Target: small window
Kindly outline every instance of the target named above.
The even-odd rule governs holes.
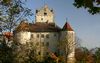
[[[42,46],[44,46],[44,42],[42,42]]]
[[[48,35],[47,33],[46,38],[49,38],[49,34]]]
[[[48,13],[44,13],[44,16],[48,15],[46,14]]]
[[[54,34],[55,37],[58,35]]]
[[[47,48],[49,46],[49,42],[47,42],[46,44]]]
[[[43,20],[43,18],[40,19]]]
[[[42,53],[38,52],[38,56],[39,55]]]
[[[34,37],[32,33],[31,36],[32,39]]]
[[[42,34],[41,37],[44,38],[44,34]]]
[[[48,20],[45,22],[48,23],[50,21]]]
[[[37,38],[39,38],[39,34],[37,34]]]
[[[37,47],[39,44],[39,42],[37,42],[36,45]]]

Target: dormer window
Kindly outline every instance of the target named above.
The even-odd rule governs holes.
[[[45,12],[44,15],[45,16],[48,14]]]

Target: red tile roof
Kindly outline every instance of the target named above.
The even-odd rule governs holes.
[[[56,32],[61,30],[58,26],[53,23],[48,24],[50,23],[34,23],[36,24],[32,24],[30,30],[34,32],[39,32],[43,31],[44,32],[49,32],[47,31],[52,32]]]
[[[73,31],[72,27],[70,26],[68,22],[66,22],[63,28],[63,30],[72,31]]]
[[[34,23],[29,23],[21,22],[17,28],[15,30],[16,32],[20,31],[24,31],[37,32],[57,32],[61,30],[62,29],[53,23],[36,23],[32,24]]]
[[[15,30],[14,29],[15,32],[24,31],[37,32],[57,32],[61,31],[61,28],[59,27],[54,23],[39,23],[41,22],[35,23],[31,23],[25,22],[21,22]],[[69,24],[70,23],[66,22],[62,30],[73,31],[73,30]]]

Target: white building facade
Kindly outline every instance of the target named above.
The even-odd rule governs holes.
[[[36,10],[35,23],[30,23],[23,21],[19,24],[19,26],[15,29],[14,34],[15,38],[17,41],[18,42],[21,44],[31,43],[29,42],[33,43],[33,45],[35,48],[35,52],[34,52],[38,59],[38,56],[40,56],[40,59],[38,60],[44,60],[44,56],[45,57],[47,56],[49,52],[61,54],[62,51],[63,53],[63,50],[59,50],[60,44],[61,43],[63,43],[67,45],[63,48],[67,48],[66,51],[67,54],[67,51],[70,51],[70,53],[68,53],[68,58],[75,58],[74,56],[75,48],[74,43],[75,45],[75,34],[73,30],[67,22],[65,24],[63,28],[58,27],[55,22],[54,19],[54,11],[51,9],[47,7],[49,6],[45,5],[43,8]],[[64,42],[62,41],[65,40]],[[69,60],[71,61],[71,59],[70,59]],[[70,63],[71,63],[71,62],[68,62]]]

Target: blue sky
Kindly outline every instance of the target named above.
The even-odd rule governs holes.
[[[35,10],[40,8],[44,6],[44,1],[45,1],[45,5],[46,4],[51,8],[53,8],[55,13],[55,21],[57,24],[58,25],[61,27],[63,27],[64,23],[65,25],[66,19],[67,17],[67,20],[70,24],[76,33],[76,35],[83,41],[79,43],[83,45],[81,46],[85,46],[89,48],[100,47],[100,14],[94,15],[89,14],[86,10],[82,8],[80,9],[75,8],[73,5],[74,0],[33,0],[28,0],[27,5],[26,5],[29,9],[30,7],[35,14]],[[34,20],[34,16],[30,19],[33,20]]]

